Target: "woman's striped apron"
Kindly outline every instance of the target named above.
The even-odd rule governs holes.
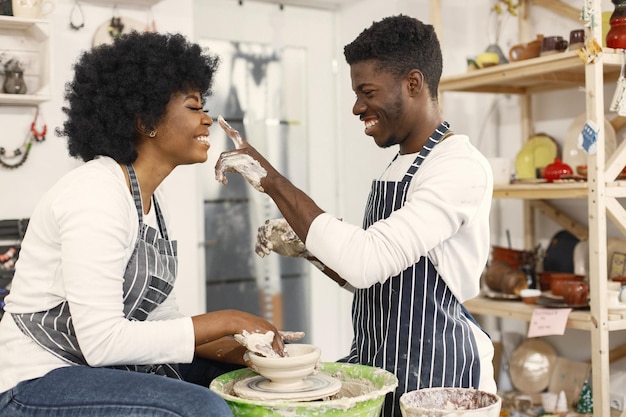
[[[354,338],[350,354],[344,361],[383,368],[395,374],[399,381],[398,388],[387,396],[382,415],[386,417],[400,416],[399,399],[404,392],[430,387],[478,387],[480,374],[479,353],[468,321],[473,319],[452,293],[429,259],[423,256],[417,263],[381,284],[376,284],[366,289],[357,289],[353,300],[352,315]],[[378,220],[384,219],[404,205],[411,180],[432,149],[448,132],[449,125],[445,121],[433,133],[418,155],[401,182],[373,181],[366,209],[363,227],[367,228]]]
[[[130,163],[125,166],[129,175],[132,193],[139,219],[139,230],[136,245],[125,270],[123,288],[124,314],[127,320],[144,321],[150,312],[163,302],[172,291],[177,272],[177,242],[169,240],[163,217],[155,196],[153,202],[161,237],[159,231],[143,223],[143,211],[140,190],[134,169]],[[23,332],[46,350],[69,363],[77,365],[88,365],[78,345],[69,303],[65,301],[50,310],[33,313],[12,314],[13,319]],[[120,369],[164,375],[181,379],[176,365],[137,365],[133,364],[111,367]]]

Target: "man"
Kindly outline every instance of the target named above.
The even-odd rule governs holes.
[[[493,181],[489,164],[465,135],[454,134],[440,112],[437,95],[442,68],[442,53],[433,27],[408,16],[398,15],[374,23],[344,48],[356,97],[352,112],[363,121],[366,135],[371,136],[380,148],[398,146],[399,152],[378,180],[373,181],[362,228],[341,221],[319,208],[315,202],[274,169],[257,151],[243,140],[235,151],[225,152],[216,165],[217,178],[225,183],[224,171],[240,172],[257,190],[267,193],[275,202],[288,223],[272,220],[260,228],[257,250],[261,255],[274,251],[291,256],[304,256],[312,260],[328,275],[342,285],[354,290],[352,313],[354,337],[350,354],[343,360],[388,369],[399,378],[398,390],[385,401],[383,416],[400,416],[399,397],[405,392],[427,387],[470,387],[496,392],[492,366],[493,344],[461,304],[478,294],[480,277],[489,256],[489,218]],[[237,133],[221,123],[232,138]]]

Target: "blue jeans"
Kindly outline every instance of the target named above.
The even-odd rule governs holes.
[[[203,386],[162,376],[129,371],[105,368],[92,368],[84,366],[69,366],[51,371],[43,377],[19,383],[16,387],[0,394],[0,417],[144,417],[228,417],[233,415],[226,402],[214,392]],[[188,366],[183,372],[192,368]]]

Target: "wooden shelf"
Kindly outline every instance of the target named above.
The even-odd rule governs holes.
[[[588,186],[586,182],[573,182],[571,183],[541,183],[513,184],[505,186],[495,186],[493,194],[494,198],[509,198],[532,199],[556,199],[579,198],[586,198],[588,194]]]
[[[0,28],[7,29],[24,31],[27,30],[33,26],[42,23],[46,23],[44,20],[38,19],[17,18],[12,16],[0,16]]]
[[[520,301],[507,301],[493,300],[480,296],[464,303],[465,306],[472,314],[494,316],[504,318],[511,318],[529,322],[536,307],[531,305],[527,305]],[[591,330],[599,320],[593,318],[590,311],[572,310],[569,315],[567,323],[567,328],[583,330]],[[608,330],[626,330],[626,312],[618,314],[616,313],[608,313]]]
[[[585,87],[585,63],[581,60],[576,51],[568,51],[561,53],[519,61],[471,71],[464,74],[442,77],[439,87],[441,91],[448,91],[511,94],[530,94],[545,91]],[[618,79],[621,66],[622,57],[612,49],[607,49],[601,53],[604,64],[604,82],[613,82]]]
[[[6,105],[31,106],[36,106],[50,99],[50,96],[44,95],[13,94],[8,94],[0,93],[0,103]]]
[[[112,0],[82,0],[82,3],[96,4],[107,5],[116,5],[121,7],[130,6],[141,6],[150,7],[158,3],[163,0],[122,0],[118,1]]]
[[[29,94],[8,94],[0,93],[0,105],[36,106],[50,99],[49,95],[51,78],[50,71],[51,48],[50,37],[50,24],[46,20],[18,18],[11,16],[0,16],[0,54],[6,54],[5,59],[16,58],[26,63],[24,75]],[[3,75],[0,80],[4,81]]]
[[[512,198],[532,200],[547,199],[564,199],[587,198],[589,190],[587,182],[582,181],[567,183],[539,183],[513,184],[502,186],[494,186],[493,198]],[[618,198],[626,198],[626,180],[620,180],[607,183],[606,188],[606,195]]]
[[[626,161],[626,145],[618,148],[613,155],[608,156],[608,163],[599,160],[597,155],[589,155],[590,166],[598,166],[605,170],[593,172],[586,182],[547,184],[513,184],[494,188],[493,198],[516,198],[524,200],[524,240],[527,247],[536,245],[534,208],[538,210],[580,238],[589,239],[589,274],[591,306],[589,311],[572,310],[568,315],[567,328],[586,330],[590,333],[594,417],[611,416],[609,380],[609,332],[626,330],[626,312],[608,312],[601,294],[606,291],[607,233],[605,222],[609,218],[626,236],[626,209],[617,199],[626,197],[626,181],[615,181]],[[481,69],[442,78],[439,87],[442,92],[488,93],[495,94],[516,94],[520,96],[520,128],[522,137],[529,137],[533,131],[532,118],[532,94],[550,91],[583,90],[587,120],[605,120],[606,101],[602,86],[618,81],[624,56],[623,51],[604,48],[592,63],[585,63],[575,50]],[[536,307],[517,301],[502,301],[479,297],[465,303],[468,310],[474,314],[530,321]],[[545,7],[559,15],[578,21],[580,11],[562,1],[548,0],[521,0],[518,24],[521,42],[535,31],[529,19],[531,5]],[[565,199],[570,198],[587,199],[588,225],[579,225],[545,200]],[[443,25],[442,0],[431,0],[431,17],[440,31]],[[588,23],[601,21],[601,0],[590,0],[589,5],[593,13]],[[586,36],[597,41],[602,35],[599,25],[592,25]],[[603,146],[604,135],[600,134],[598,146]]]

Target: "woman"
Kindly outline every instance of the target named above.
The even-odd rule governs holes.
[[[212,120],[203,109],[204,98],[209,94],[218,59],[194,44],[188,43],[183,36],[152,33],[132,33],[83,54],[75,66],[74,80],[66,86],[67,120],[57,134],[68,138],[69,153],[87,162],[62,178],[42,199],[30,218],[0,329],[0,416],[231,416],[227,403],[206,387],[212,377],[243,364],[244,347],[230,336],[247,332],[274,332],[273,348],[281,355],[284,347],[276,328],[266,320],[240,311],[230,310],[185,317],[179,312],[172,289],[176,278],[176,242],[171,239],[160,183],[178,166],[206,161]]]

